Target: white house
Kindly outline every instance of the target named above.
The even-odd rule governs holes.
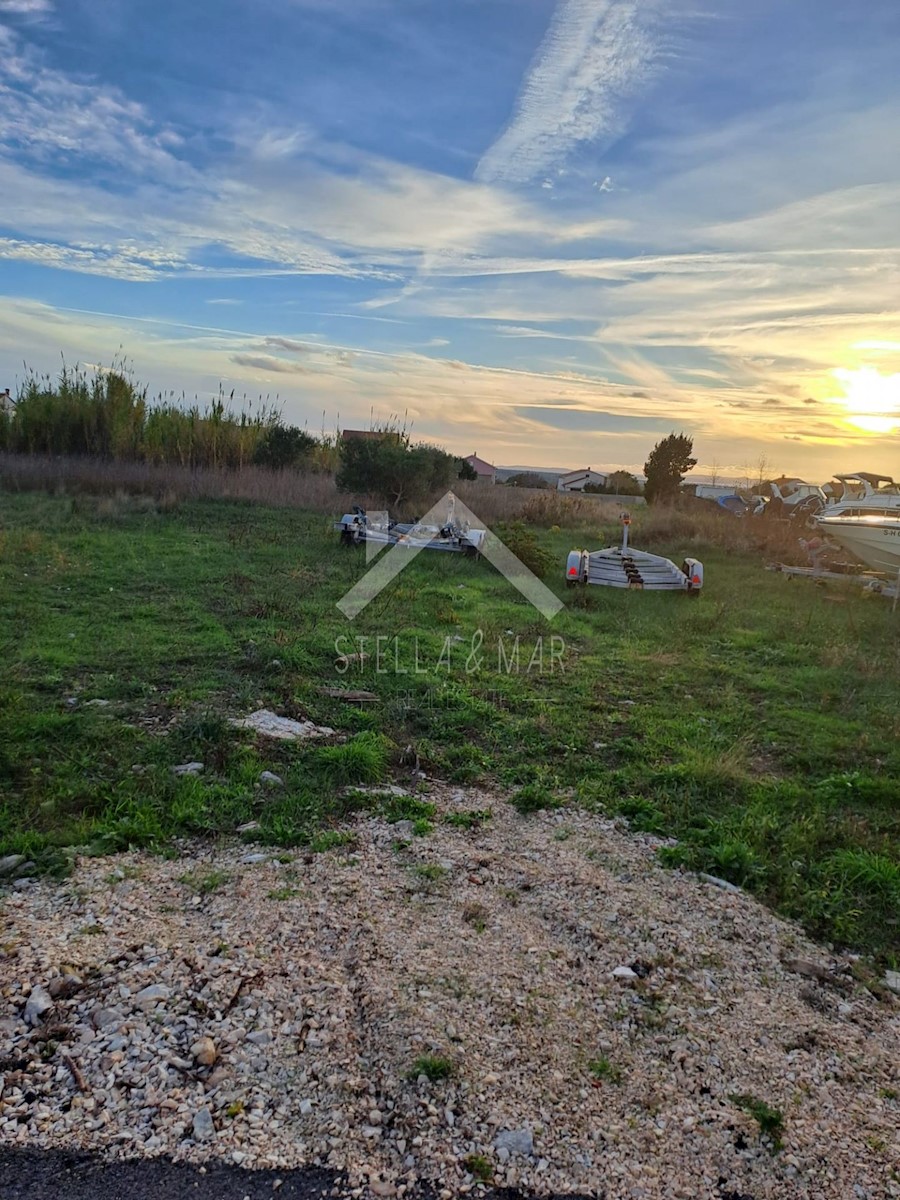
[[[608,477],[606,473],[595,471],[589,467],[568,472],[560,476],[557,482],[557,490],[567,492],[583,491],[588,484],[605,488]]]

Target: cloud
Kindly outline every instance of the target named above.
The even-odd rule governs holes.
[[[51,0],[0,0],[0,14],[7,14],[31,16],[39,16],[48,14],[54,10]]]
[[[523,83],[510,125],[484,154],[475,173],[481,180],[525,183],[559,165],[578,144],[595,143],[608,146],[623,130],[627,102],[647,83],[656,68],[661,52],[660,24],[665,10],[662,0],[559,0],[554,16]]]

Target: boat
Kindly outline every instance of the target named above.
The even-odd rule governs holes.
[[[863,472],[835,476],[842,486],[841,495],[817,514],[816,521],[822,533],[831,536],[863,562],[877,571],[897,575],[900,571],[900,487],[892,478]]]
[[[662,590],[681,591],[696,597],[702,588],[704,572],[702,563],[692,558],[686,559],[681,567],[663,556],[637,550],[629,545],[630,514],[622,515],[623,535],[621,545],[609,547],[596,551],[574,550],[569,553],[566,568],[566,584],[571,587],[581,584],[636,590]]]

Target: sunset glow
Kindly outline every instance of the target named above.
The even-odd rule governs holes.
[[[866,367],[855,370],[837,369],[832,373],[840,382],[846,394],[837,401],[847,409],[847,423],[863,431],[875,434],[891,433],[895,428],[900,428],[900,373],[884,376],[875,367]]]

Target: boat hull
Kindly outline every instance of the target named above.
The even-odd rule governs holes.
[[[865,563],[878,571],[896,574],[900,571],[900,517],[861,516],[857,517],[823,516],[818,519],[818,524],[822,531],[832,536]]]

